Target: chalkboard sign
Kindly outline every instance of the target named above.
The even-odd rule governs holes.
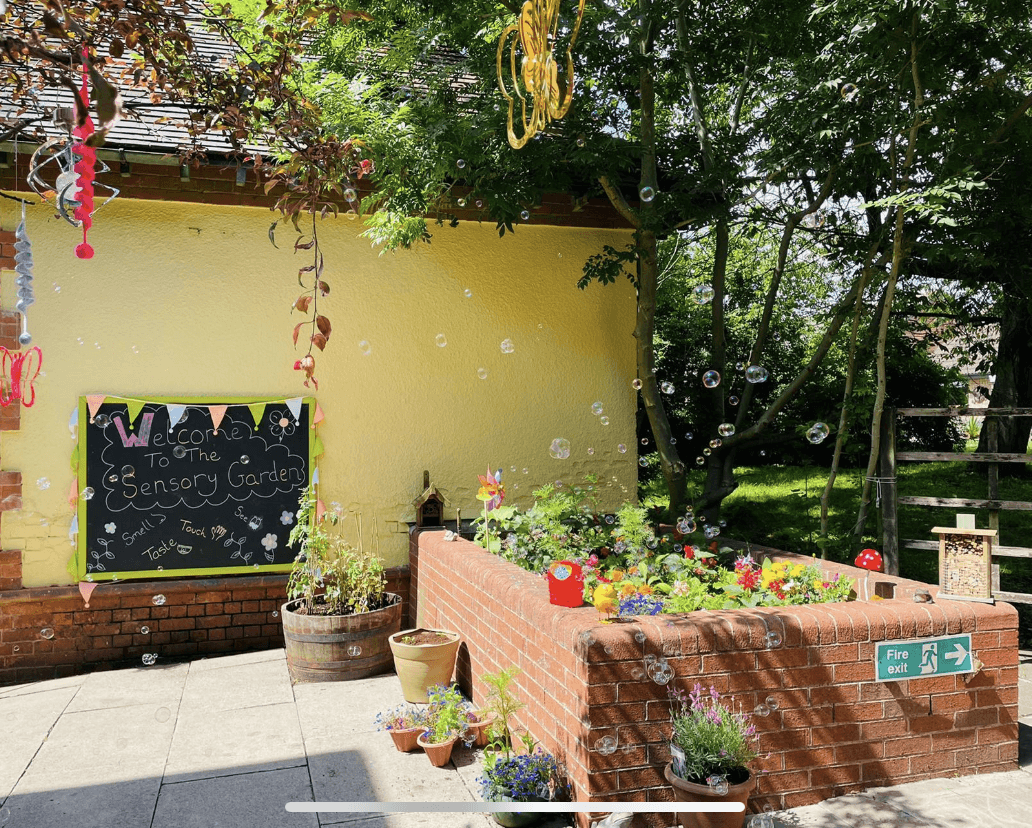
[[[288,547],[289,534],[296,521],[299,496],[309,484],[316,433],[310,428],[315,399],[267,400],[127,400],[109,396],[101,403],[97,397],[79,400],[79,479],[77,567],[79,579],[103,580],[288,570],[298,550]]]

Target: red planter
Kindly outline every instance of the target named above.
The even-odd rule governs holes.
[[[718,795],[707,785],[701,785],[684,780],[673,773],[672,764],[668,763],[664,769],[665,778],[673,788],[674,801],[699,803],[708,802],[730,802],[747,803],[755,782],[751,773],[744,782],[730,786],[726,794]],[[675,814],[675,823],[679,823],[685,828],[742,828],[746,816],[744,808],[742,812]]]
[[[453,748],[458,738],[453,736],[449,740],[439,743],[430,743],[425,740],[425,733],[419,736],[417,740],[418,745],[423,748],[434,767],[442,767],[449,762]]]
[[[394,729],[389,731],[392,738],[397,749],[402,752],[410,752],[416,749],[418,737],[423,731],[419,728],[408,728],[406,729]]]

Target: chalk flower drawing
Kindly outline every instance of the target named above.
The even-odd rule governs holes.
[[[105,525],[105,529],[107,533],[112,534],[116,533],[116,525],[114,522],[110,522]]]
[[[282,525],[291,525],[294,520],[294,514],[291,512],[286,510],[282,512],[280,518]]]
[[[269,533],[262,539],[261,543],[266,550],[271,552],[277,548],[278,542],[277,536],[273,533]]]
[[[282,442],[283,437],[292,435],[295,431],[295,424],[289,411],[283,410],[275,410],[269,413],[270,431],[272,436],[276,436]]]

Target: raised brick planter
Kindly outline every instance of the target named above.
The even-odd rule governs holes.
[[[772,695],[779,709],[766,718],[755,717],[765,755],[754,766],[760,771],[749,809],[797,807],[866,788],[942,776],[1017,769],[1017,613],[1011,606],[960,602],[913,603],[913,591],[927,585],[879,574],[876,580],[896,586],[893,600],[696,613],[643,618],[602,625],[594,608],[568,609],[549,605],[546,582],[463,540],[445,541],[439,532],[412,535],[410,566],[417,624],[457,630],[464,636],[456,673],[461,684],[479,703],[487,689],[477,677],[513,664],[519,665],[518,694],[527,705],[517,718],[542,745],[565,760],[575,799],[601,801],[669,801],[672,796],[661,772],[668,759],[669,711],[665,687],[635,675],[646,652],[666,657],[681,684],[713,684],[747,712]],[[874,683],[875,642],[969,632],[984,669],[974,676],[950,676],[885,683]],[[593,746],[603,736],[617,736],[617,752],[603,756]],[[827,562],[826,570],[863,578],[864,571]],[[773,649],[766,646],[767,630],[780,632],[784,644]],[[648,815],[650,825],[668,825],[670,816]],[[776,558],[810,562],[800,556],[778,553]],[[581,635],[589,631],[596,642],[586,647]],[[644,644],[634,640],[638,630],[647,635]]]
[[[180,660],[203,655],[270,649],[284,645],[279,610],[285,599],[286,575],[107,583],[98,585],[86,610],[77,586],[0,590],[0,685],[48,679],[93,670],[139,665],[144,653],[157,653],[160,659]],[[408,573],[406,568],[388,569],[388,589],[403,596],[403,618],[408,598]],[[157,594],[165,595],[165,604],[156,607],[152,599]],[[40,634],[46,627],[55,631],[51,640]]]

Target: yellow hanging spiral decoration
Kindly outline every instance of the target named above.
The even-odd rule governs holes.
[[[559,0],[525,0],[518,21],[504,30],[498,44],[497,65],[499,87],[508,102],[507,134],[510,145],[519,150],[551,121],[560,119],[570,110],[574,81],[574,70],[572,52],[582,20],[585,0],[579,0],[577,16],[566,51],[566,67],[565,76],[560,87],[558,64],[552,51],[558,34]],[[512,80],[512,94],[507,87],[503,75],[503,56],[509,40],[509,67]],[[514,128],[515,98],[521,103],[518,122],[522,127],[522,136],[518,137]],[[520,69],[517,73],[517,43],[523,55]],[[528,97],[531,108],[528,115]]]

